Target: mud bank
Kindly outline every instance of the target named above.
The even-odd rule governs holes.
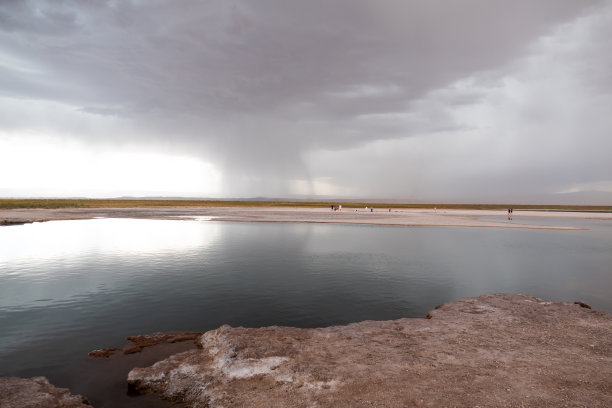
[[[363,407],[370,406],[393,407],[465,407],[486,406],[507,407],[528,406],[612,407],[612,316],[577,304],[550,302],[527,296],[498,294],[465,299],[443,305],[430,312],[426,319],[405,319],[379,322],[369,321],[343,326],[313,329],[270,327],[253,329],[224,326],[200,336],[198,349],[174,355],[147,368],[134,368],[127,377],[132,392],[154,392],[167,399],[186,402],[188,406],[227,407]]]

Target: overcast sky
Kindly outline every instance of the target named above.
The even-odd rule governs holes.
[[[219,197],[254,197],[329,196],[397,199],[407,201],[486,202],[577,202],[589,204],[612,204],[612,1],[537,0],[481,1],[294,0],[218,1],[183,0],[81,1],[0,0],[0,196],[90,196],[149,195]]]

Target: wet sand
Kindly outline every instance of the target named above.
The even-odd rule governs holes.
[[[581,229],[554,224],[554,220],[571,219],[589,219],[612,220],[612,213],[592,212],[514,210],[513,220],[507,220],[507,212],[503,210],[398,209],[376,208],[372,212],[363,208],[357,209],[345,208],[340,211],[332,211],[328,208],[288,207],[160,207],[158,208],[98,208],[42,209],[22,209],[0,210],[0,225],[7,225],[55,220],[106,218],[182,219],[212,219],[216,221],[249,222],[295,222],[414,226],[484,227],[501,228],[550,229],[564,230]],[[540,221],[546,219],[546,224]]]

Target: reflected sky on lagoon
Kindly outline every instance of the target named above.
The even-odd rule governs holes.
[[[0,228],[0,375],[28,376],[44,375],[59,386],[72,386],[76,368],[93,348],[120,347],[128,335],[174,330],[207,331],[223,324],[251,327],[278,325],[317,327],[374,319],[379,320],[424,316],[433,306],[463,297],[498,292],[522,293],[559,301],[580,300],[612,313],[612,250],[612,222],[585,219],[554,221],[589,229],[577,231],[533,230],[482,228],[414,227],[292,223],[240,223],[208,221],[113,219],[71,221],[56,221]]]

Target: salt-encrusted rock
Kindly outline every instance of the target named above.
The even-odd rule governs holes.
[[[466,299],[439,306],[428,314],[431,319],[406,319],[379,322],[369,321],[343,326],[314,329],[271,327],[254,329],[223,327],[206,333],[199,338],[200,349],[177,354],[150,367],[133,369],[128,376],[129,385],[134,392],[157,392],[164,398],[187,402],[190,406],[225,407],[440,407],[444,406],[463,407],[487,406],[504,407],[608,407],[612,406],[612,317],[605,313],[582,307],[578,304],[549,302],[527,296],[498,294]]]
[[[0,377],[0,408],[92,408],[87,399],[79,395],[74,395],[70,394],[69,390],[64,388],[57,388],[50,384],[48,380],[44,377],[23,378],[9,377]]]

